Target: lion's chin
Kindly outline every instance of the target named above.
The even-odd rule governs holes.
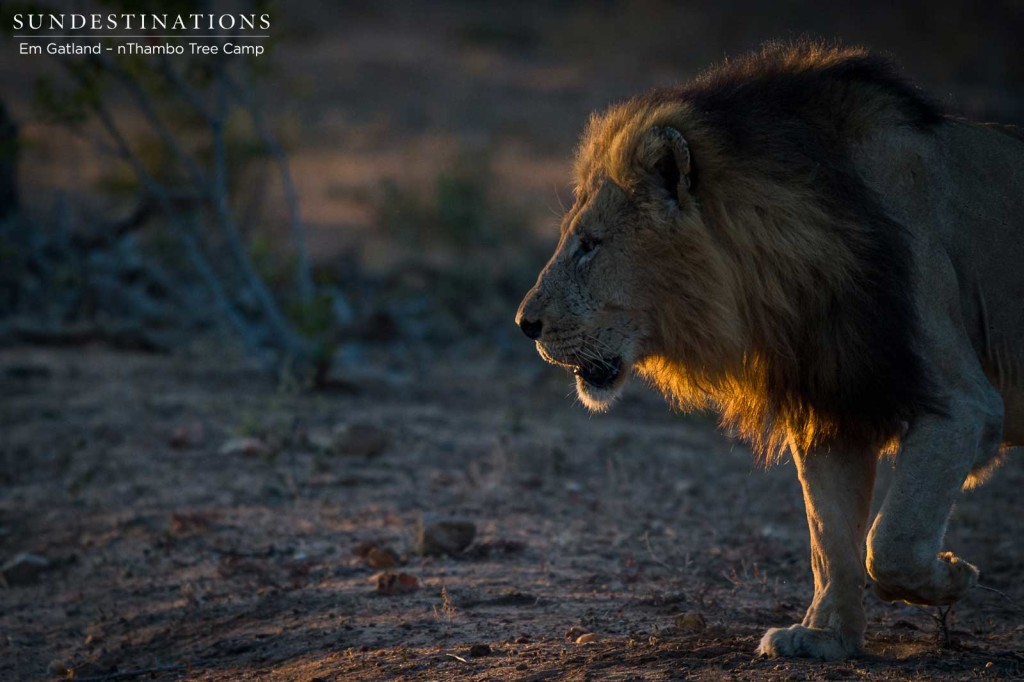
[[[542,358],[549,363],[570,371],[575,375],[577,394],[584,406],[595,413],[608,410],[621,393],[631,367],[631,362],[624,357],[598,358],[577,364],[572,361],[557,359],[538,340],[536,347]]]
[[[608,410],[621,394],[628,375],[628,369],[623,362],[620,366],[616,375],[609,380],[598,385],[590,382],[579,372],[575,373],[577,395],[585,407],[594,412],[602,412]]]

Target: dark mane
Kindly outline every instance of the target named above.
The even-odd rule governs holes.
[[[828,115],[840,128],[858,115],[858,104],[868,100],[884,99],[886,105],[900,110],[908,123],[925,129],[944,120],[940,109],[925,93],[905,79],[892,61],[857,47],[843,47],[804,40],[796,43],[770,42],[758,51],[724,62],[704,73],[687,86],[675,89],[675,96],[690,100],[705,111],[724,111],[742,102],[744,114],[758,120],[769,114],[791,112],[811,116]]]
[[[756,53],[728,62],[667,95],[689,102],[742,168],[767,175],[776,182],[804,183],[834,220],[833,226],[858,262],[860,274],[846,290],[834,291],[823,310],[809,310],[794,345],[801,355],[793,362],[777,358],[767,378],[767,390],[776,403],[826,414],[838,424],[837,433],[870,440],[890,438],[919,411],[937,408],[916,347],[917,323],[913,300],[911,251],[905,228],[889,215],[856,172],[848,148],[879,126],[906,125],[925,132],[944,120],[942,113],[923,93],[903,79],[892,62],[858,49],[844,49],[803,42],[793,45],[774,43]],[[837,376],[822,376],[820,368],[833,368]]]
[[[678,127],[691,146],[693,187],[704,221],[741,268],[752,272],[749,282],[768,282],[780,293],[776,302],[747,309],[753,336],[750,351],[758,360],[718,387],[677,381],[673,389],[682,403],[699,404],[702,398],[722,408],[724,419],[770,453],[794,442],[803,448],[845,443],[859,447],[894,442],[904,424],[921,412],[941,409],[917,351],[918,323],[914,306],[912,253],[907,232],[863,181],[852,158],[855,147],[873,135],[904,127],[926,135],[946,118],[927,97],[901,77],[893,63],[860,50],[803,41],[795,44],[773,43],[748,56],[725,62],[684,86],[656,90],[621,105],[595,125],[635,127],[640,120]],[[746,300],[764,300],[764,286],[746,291]],[[593,139],[616,140],[611,127]],[[840,285],[835,276],[848,267]],[[616,158],[631,158],[620,149]]]

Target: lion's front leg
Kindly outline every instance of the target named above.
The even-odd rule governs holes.
[[[875,455],[868,453],[836,452],[832,451],[796,456],[795,460],[803,490],[811,541],[811,558],[815,587],[814,598],[802,622],[787,628],[773,628],[763,636],[758,650],[761,655],[809,657],[830,660],[841,659],[860,652],[863,645],[865,622],[862,599],[865,582],[864,545],[876,465]]]

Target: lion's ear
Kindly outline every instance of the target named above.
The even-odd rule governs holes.
[[[691,160],[689,147],[685,139],[677,129],[669,126],[654,126],[647,134],[639,149],[641,164],[651,176],[652,181],[676,199],[681,208],[689,202],[691,183]]]

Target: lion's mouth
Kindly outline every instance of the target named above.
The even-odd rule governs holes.
[[[577,377],[580,390],[591,389],[598,391],[615,390],[622,382],[623,376],[628,368],[628,364],[621,355],[608,358],[587,354],[589,357],[582,357],[580,353],[573,353],[571,359],[564,356],[556,357],[543,344],[538,341],[536,347],[543,359],[550,363],[571,371]]]
[[[574,374],[579,377],[590,386],[597,389],[607,389],[614,385],[621,373],[623,368],[622,358],[618,357],[609,360],[601,360],[572,366]]]
[[[536,346],[541,356],[548,362],[573,372],[576,378],[577,395],[585,406],[594,411],[605,411],[619,394],[631,365],[627,355],[605,357],[587,352],[585,357],[577,351],[568,357],[562,355],[558,357],[552,355],[544,345],[538,341]]]

